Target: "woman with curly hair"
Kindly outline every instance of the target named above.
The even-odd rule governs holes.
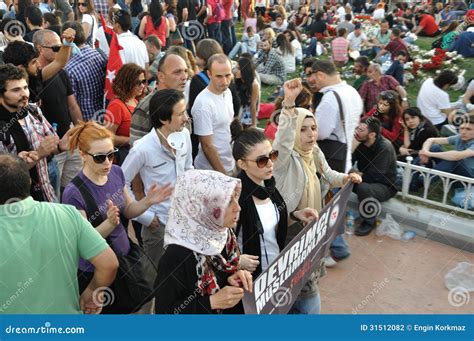
[[[115,135],[113,145],[121,149],[117,162],[119,164],[121,164],[129,149],[129,143],[131,119],[132,113],[138,103],[138,99],[143,95],[146,84],[145,70],[133,63],[129,63],[122,66],[118,72],[113,82],[112,87],[116,98],[109,103],[104,119],[104,123],[109,130]]]

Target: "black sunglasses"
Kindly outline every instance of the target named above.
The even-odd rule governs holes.
[[[258,168],[263,168],[267,165],[269,160],[270,160],[273,162],[275,162],[278,158],[279,152],[275,150],[272,150],[269,154],[268,156],[261,156],[259,157],[255,160],[250,160],[242,159],[245,161],[249,161],[256,162]]]
[[[59,51],[61,47],[61,45],[57,45],[59,46],[40,46],[43,48],[47,48],[52,49],[53,52],[59,52]]]
[[[147,80],[143,79],[145,80],[137,80],[135,83],[136,86],[145,85],[147,82]]]
[[[108,153],[103,154],[103,153],[92,154],[87,152],[87,154],[91,156],[93,159],[95,163],[99,164],[104,163],[107,158],[109,161],[113,161],[115,157],[115,155],[118,151],[117,147],[116,149],[115,147],[114,150]]]
[[[85,3],[78,3],[78,6],[87,7],[87,4]]]

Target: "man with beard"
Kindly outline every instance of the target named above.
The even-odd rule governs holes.
[[[355,230],[355,235],[360,236],[366,236],[374,229],[377,216],[380,212],[380,207],[381,203],[390,199],[397,193],[396,180],[396,156],[395,151],[390,141],[386,140],[381,134],[381,123],[377,118],[369,117],[361,120],[356,130],[355,135],[356,140],[360,143],[353,153],[352,162],[357,164],[357,168],[363,180],[361,184],[354,185],[353,192],[357,194],[359,202],[359,209],[362,214],[364,211],[368,214],[369,207],[377,206],[375,214],[370,214],[370,217],[365,217],[361,214],[364,218],[361,223]]]
[[[31,184],[31,196],[38,201],[56,201],[56,196],[48,176],[47,156],[67,150],[67,134],[61,141],[52,127],[42,114],[40,109],[35,104],[28,104],[29,94],[27,81],[28,77],[25,70],[10,64],[0,65],[0,153],[16,154],[26,161],[30,170]]]
[[[3,58],[5,64],[10,63],[24,69],[28,74],[28,84],[30,92],[30,97],[29,99],[31,103],[37,103],[40,99],[40,95],[43,88],[43,83],[49,80],[59,73],[64,67],[68,60],[71,48],[70,46],[60,45],[59,50],[54,59],[50,64],[41,69],[38,64],[38,53],[32,45],[21,41],[13,41],[7,45],[4,51]],[[67,41],[69,43],[73,41],[75,36],[75,31],[72,29],[67,29],[62,34],[62,39]]]

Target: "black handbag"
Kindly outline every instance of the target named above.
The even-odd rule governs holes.
[[[347,156],[347,144],[336,140],[325,139],[317,142],[318,146],[323,153],[331,169],[341,172],[345,172],[345,167]],[[347,142],[347,137],[345,129],[344,116],[343,109],[340,97],[336,91],[332,91],[334,94],[338,103],[340,119]]]
[[[128,254],[124,256],[116,255],[119,262],[119,266],[115,280],[110,286],[113,293],[113,299],[110,300],[110,305],[104,306],[103,313],[126,314],[136,312],[145,304],[153,298],[153,283],[148,282],[146,272],[147,266],[147,262],[157,271],[153,264],[142,248],[129,239],[130,246],[130,250]],[[86,205],[86,214],[91,224],[95,227],[101,224],[104,220],[101,214],[96,214],[96,212],[100,212],[97,203],[81,178],[77,176],[71,181],[80,192]],[[79,278],[80,288],[82,292],[93,277],[89,274],[86,278],[86,280]],[[121,216],[123,226],[127,226],[128,222],[125,218]],[[112,247],[112,243],[110,238],[106,238],[107,243]]]

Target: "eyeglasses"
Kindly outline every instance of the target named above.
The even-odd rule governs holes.
[[[147,81],[145,80],[137,80],[135,83],[136,86],[146,85]]]
[[[269,154],[268,156],[261,156],[254,160],[242,159],[245,161],[249,161],[256,162],[257,167],[259,168],[263,168],[267,165],[269,160],[270,160],[273,162],[275,162],[278,158],[279,152],[275,150],[272,150]]]
[[[113,161],[115,157],[115,155],[118,151],[117,147],[116,149],[115,147],[114,150],[108,153],[102,153],[92,154],[87,152],[87,154],[91,156],[93,159],[95,163],[100,164],[104,163],[107,158],[109,161]]]
[[[78,6],[87,7],[87,4],[85,3],[78,3]]]
[[[52,50],[54,52],[59,52],[59,51],[61,47],[61,45],[57,45],[59,46],[40,46],[43,48],[48,48]]]

